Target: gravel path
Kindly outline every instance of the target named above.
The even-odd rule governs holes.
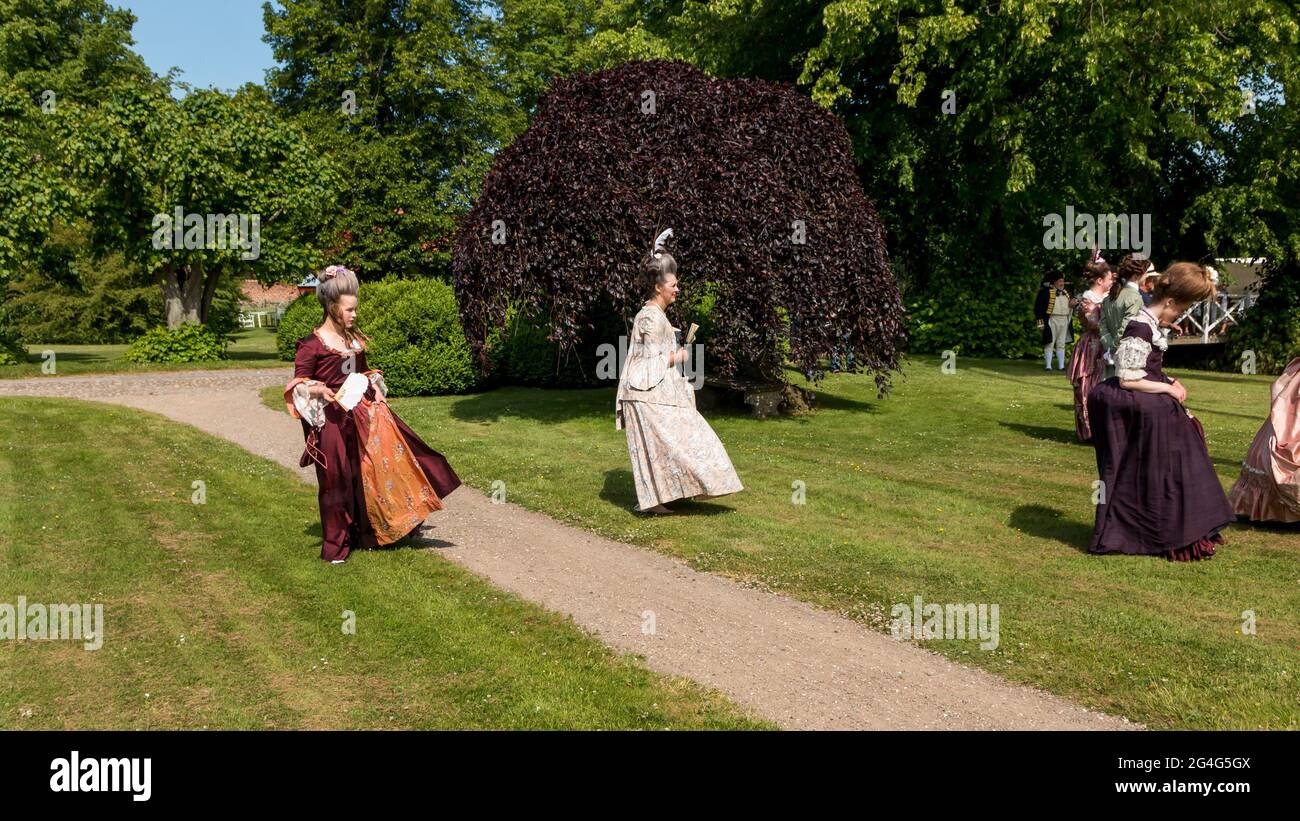
[[[433,549],[504,589],[566,615],[616,649],[642,655],[650,668],[716,687],[736,702],[788,729],[1117,729],[1136,727],[1127,720],[1093,712],[1044,692],[1008,682],[787,597],[748,588],[719,576],[698,572],[672,558],[576,529],[509,503],[495,504],[479,490],[463,486],[448,498],[446,510],[431,515],[423,532]],[[291,467],[311,483],[315,474],[296,466],[303,447],[298,421],[261,405],[258,389],[287,382],[290,369],[261,369],[32,378],[0,381],[0,399],[20,395],[94,399],[151,411],[235,442],[254,453]],[[654,633],[643,632],[646,612],[653,613]],[[439,449],[437,431],[428,431],[427,441]]]

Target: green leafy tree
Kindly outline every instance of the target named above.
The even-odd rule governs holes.
[[[489,3],[464,0],[370,0],[355,2],[289,0],[277,8],[264,5],[265,39],[271,46],[278,65],[268,73],[267,87],[278,108],[296,118],[320,150],[334,158],[348,183],[327,233],[333,255],[365,276],[447,274],[455,225],[473,203],[494,155],[526,127],[528,114],[553,78],[570,73],[577,65],[578,46],[589,37],[591,4],[572,0],[503,0]]]
[[[213,90],[194,91],[180,100],[150,89],[124,89],[106,104],[94,108],[69,106],[60,114],[66,179],[77,181],[74,195],[91,228],[90,241],[98,253],[119,252],[162,292],[168,327],[205,322],[222,275],[250,273],[264,283],[296,279],[321,264],[323,255],[313,239],[333,205],[339,180],[329,162],[318,156],[302,133],[279,117],[260,89],[248,86],[232,96]]]
[[[606,66],[633,57],[668,56],[685,59],[715,74],[798,81],[817,102],[839,113],[849,129],[866,189],[877,201],[890,235],[891,261],[907,289],[920,347],[963,347],[969,353],[1018,354],[1017,339],[1033,340],[1028,307],[1039,272],[1056,268],[1077,271],[1085,250],[1045,249],[1043,218],[1071,206],[1085,213],[1150,213],[1155,260],[1290,253],[1296,244],[1296,72],[1300,54],[1300,17],[1294,4],[1276,0],[1209,0],[1192,4],[1125,0],[1104,4],[1034,0],[991,6],[971,0],[689,0],[681,2],[606,0],[596,13],[598,29],[583,53],[586,61]]]
[[[0,346],[19,353],[9,321],[12,311],[6,304],[11,281],[22,269],[27,292],[38,292],[58,285],[46,275],[44,264],[51,253],[59,259],[88,253],[80,235],[64,233],[55,252],[45,247],[50,233],[67,224],[71,201],[56,160],[55,116],[63,105],[99,103],[125,84],[149,85],[159,82],[130,48],[133,17],[129,11],[113,8],[103,0],[0,0],[0,212],[5,216],[0,222]],[[69,304],[65,302],[52,313],[58,313]]]
[[[130,11],[113,7],[103,0],[0,0],[0,74],[34,98],[53,91],[52,102],[98,102],[107,99],[115,88],[126,85],[158,82],[139,56],[131,51],[134,16]]]
[[[267,76],[267,89],[280,110],[297,118],[319,149],[334,157],[348,185],[328,232],[336,258],[366,275],[431,273],[444,268],[457,205],[472,196],[472,184],[484,171],[477,159],[495,142],[492,126],[474,108],[500,108],[484,65],[485,55],[478,36],[484,23],[474,3],[455,0],[336,2],[289,1],[278,8],[264,5],[265,36],[279,64]]]

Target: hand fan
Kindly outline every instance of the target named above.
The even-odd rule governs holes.
[[[336,401],[346,410],[350,411],[358,404],[370,385],[369,379],[360,373],[353,372],[348,376],[335,394]]]

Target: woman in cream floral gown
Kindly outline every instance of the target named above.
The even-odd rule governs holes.
[[[620,378],[616,401],[616,428],[625,430],[640,512],[670,513],[663,503],[683,498],[707,498],[739,492],[743,487],[719,438],[696,409],[694,390],[675,366],[687,360],[688,351],[677,344],[675,331],[664,312],[679,294],[675,259],[660,247],[672,231],[665,231],[658,239],[645,268],[653,294],[634,319],[628,353]]]

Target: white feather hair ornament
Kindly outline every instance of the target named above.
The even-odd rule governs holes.
[[[658,257],[663,251],[663,246],[667,239],[674,236],[672,228],[667,228],[657,236],[653,244],[652,255]]]

